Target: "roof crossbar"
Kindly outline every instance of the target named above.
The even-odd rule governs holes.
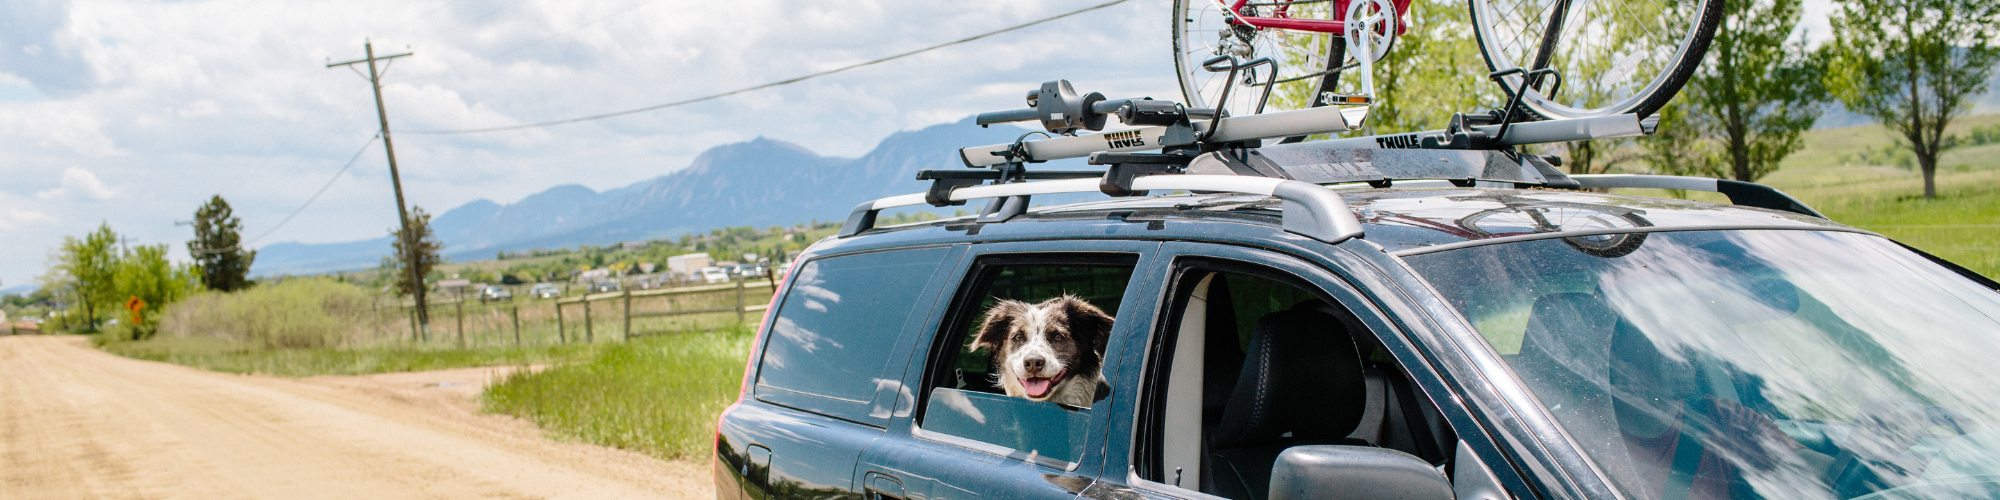
[[[1723,179],[1677,176],[1622,174],[1586,174],[1569,176],[1584,188],[1641,188],[1672,189],[1721,193],[1729,198],[1732,204],[1790,212],[1825,219],[1826,216],[1780,190],[1759,184]]]
[[[1226,175],[1197,175],[1164,174],[1135,177],[1123,182],[1114,182],[1109,176],[1097,179],[1074,179],[1000,184],[950,189],[947,199],[956,202],[977,199],[1068,193],[1167,190],[1214,192],[1274,196],[1283,201],[1283,218],[1281,226],[1284,230],[1331,244],[1362,236],[1364,229],[1343,198],[1328,188],[1306,182],[1265,177]],[[913,193],[869,201],[856,206],[839,236],[848,237],[873,228],[880,210],[927,203],[927,193]]]

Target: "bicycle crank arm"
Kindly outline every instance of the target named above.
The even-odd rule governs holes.
[[[1642,119],[1632,113],[1609,116],[1541,121],[1510,124],[1504,137],[1489,144],[1496,148],[1508,146],[1641,136],[1653,133],[1657,126],[1657,117]],[[1424,138],[1442,139],[1448,131],[1442,130],[1431,130],[1422,132],[1334,139],[1315,143],[1322,147],[1334,149],[1425,149]],[[1478,125],[1471,128],[1489,135],[1498,133],[1499,125]]]
[[[1203,141],[1209,143],[1222,143],[1350,131],[1360,127],[1370,108],[1364,107],[1322,107],[1290,111],[1221,118],[1215,132]],[[1098,152],[1125,152],[1151,150],[1163,147],[1168,127],[1153,126],[1127,130],[1023,141],[1022,146],[1028,156],[1021,161],[1038,161],[1083,157]],[[1008,151],[1012,144],[998,144],[986,146],[961,148],[961,157],[968,167],[977,168],[1007,163],[1007,159],[993,153]],[[1191,123],[1197,135],[1208,133],[1209,120],[1196,120]]]

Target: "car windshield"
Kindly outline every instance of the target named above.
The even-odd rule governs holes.
[[[1629,498],[1681,500],[1695,498],[2000,498],[2000,310],[2000,294],[1878,236],[1843,232],[1748,230],[1667,232],[1545,239],[1462,248],[1404,257],[1477,329],[1603,473]]]

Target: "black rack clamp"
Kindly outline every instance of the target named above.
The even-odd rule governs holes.
[[[1094,165],[1107,165],[1100,182],[1100,191],[1114,197],[1146,196],[1147,191],[1132,189],[1133,181],[1140,176],[1150,175],[1182,173],[1194,157],[1180,154],[1152,154],[1099,152],[1090,155],[1087,162]]]

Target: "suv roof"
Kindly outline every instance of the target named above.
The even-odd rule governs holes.
[[[1684,200],[1553,189],[1399,187],[1378,189],[1337,189],[1365,229],[1363,238],[1395,253],[1417,253],[1495,242],[1622,232],[1727,229],[1827,230],[1865,232],[1820,218],[1785,211]],[[1276,197],[1235,194],[1181,194],[1101,200],[1030,209],[1004,223],[981,223],[967,216],[878,228],[838,240],[838,246],[846,248],[922,244],[929,240],[979,240],[1101,237],[1195,239],[1265,239],[1282,230],[1283,203]],[[1131,232],[1085,227],[1146,222],[1147,228]],[[1549,222],[1537,228],[1530,210]],[[1066,221],[1079,223],[1054,227],[1045,223]]]

